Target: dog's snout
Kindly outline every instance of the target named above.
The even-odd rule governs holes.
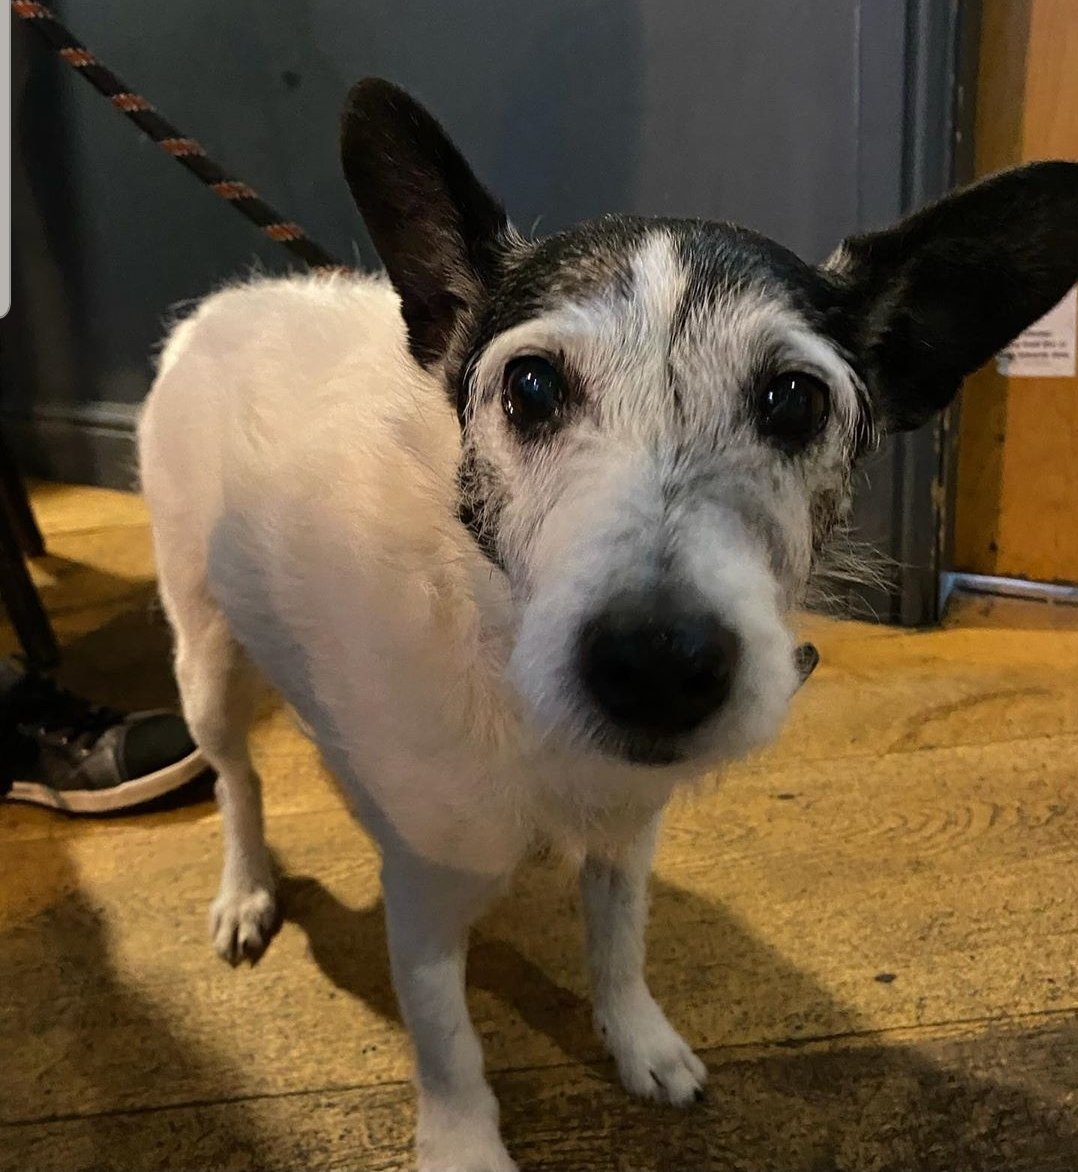
[[[614,724],[629,731],[656,736],[671,736],[691,732],[718,710],[729,695],[739,655],[738,638],[712,612],[656,601],[646,606],[622,603],[611,607],[588,623],[581,637],[581,673],[584,684],[605,716]]]

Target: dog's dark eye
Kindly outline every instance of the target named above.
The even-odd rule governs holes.
[[[819,379],[805,372],[791,371],[782,374],[768,383],[760,393],[757,405],[758,426],[762,434],[784,450],[795,452],[804,447],[823,430],[829,416],[829,392],[825,384]]]
[[[502,398],[504,412],[514,426],[523,431],[554,420],[560,415],[565,399],[565,382],[558,370],[546,359],[527,355],[511,361],[506,368]]]

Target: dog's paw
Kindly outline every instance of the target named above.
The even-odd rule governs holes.
[[[418,1172],[518,1172],[518,1166],[509,1155],[501,1139],[498,1128],[498,1108],[489,1089],[484,1088],[482,1092],[464,1102],[447,1102],[435,1096],[425,1095],[420,1098],[417,1135]]]
[[[597,1028],[616,1063],[621,1081],[632,1095],[681,1107],[701,1099],[707,1076],[707,1068],[670,1024],[660,1008],[646,990],[619,1004],[596,1012]]]
[[[234,966],[245,959],[254,961],[263,953],[271,938],[276,921],[276,904],[274,894],[267,886],[255,885],[240,888],[222,887],[210,910],[210,929],[213,945],[218,955]]]

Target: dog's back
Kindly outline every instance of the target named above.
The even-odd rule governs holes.
[[[308,491],[328,492],[347,461],[349,484],[357,474],[366,482],[378,474],[387,442],[386,429],[395,427],[426,392],[433,398],[420,417],[435,424],[444,416],[446,445],[454,444],[452,420],[437,399],[436,388],[408,358],[396,296],[385,281],[366,277],[260,279],[225,289],[205,299],[194,312],[175,326],[163,349],[157,379],[145,406],[140,428],[143,483],[155,513],[173,498],[168,489],[183,486],[178,500],[188,517],[192,508],[215,516],[226,493],[232,506],[249,494],[272,490],[277,503]],[[431,426],[420,442],[431,443],[435,429]]]

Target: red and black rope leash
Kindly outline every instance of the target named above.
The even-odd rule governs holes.
[[[206,154],[205,149],[194,139],[186,136],[157,112],[145,98],[133,91],[108,69],[55,17],[47,6],[34,0],[11,0],[14,14],[39,33],[51,48],[154,142],[267,235],[313,268],[340,270],[343,266],[293,222],[285,219],[248,185],[230,176]]]

